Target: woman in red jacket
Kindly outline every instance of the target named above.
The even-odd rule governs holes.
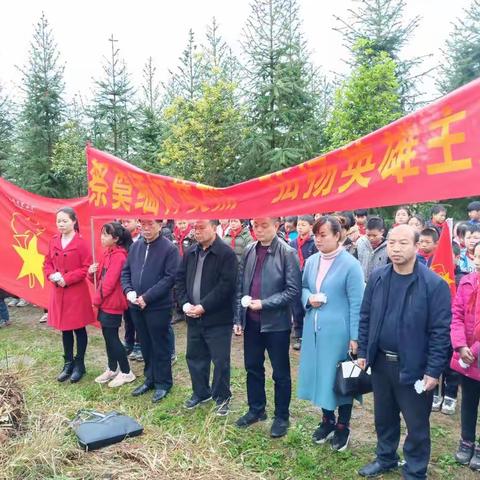
[[[50,241],[49,248],[44,264],[44,271],[52,286],[48,310],[48,325],[62,331],[65,364],[57,380],[63,382],[70,378],[71,383],[77,383],[85,373],[84,358],[88,340],[86,326],[94,322],[94,317],[89,290],[86,280],[88,268],[91,263],[91,255],[87,244],[79,234],[78,220],[75,211],[69,207],[59,209],[56,215],[56,223],[59,234],[54,236]],[[74,340],[74,333],[76,338],[77,348],[77,356],[73,358]]]
[[[93,303],[98,309],[98,320],[102,327],[102,331],[105,341],[108,360],[108,367],[104,373],[97,377],[95,381],[101,384],[108,383],[108,387],[117,387],[134,381],[136,377],[130,369],[125,349],[119,338],[119,329],[124,311],[128,308],[127,302],[120,283],[121,272],[127,257],[127,252],[132,240],[130,232],[117,222],[104,224],[101,233],[101,242],[104,249],[103,256],[99,263],[92,264],[88,270],[89,278],[92,282],[96,279],[96,291],[94,296]]]

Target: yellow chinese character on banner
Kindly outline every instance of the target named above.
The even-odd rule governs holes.
[[[105,178],[108,172],[108,167],[105,163],[101,163],[94,159],[92,159],[92,167],[89,172],[91,177],[88,187],[91,193],[89,199],[89,203],[93,203],[97,207],[102,206],[106,206],[107,202],[107,198],[106,194],[108,190],[108,186],[107,182]]]
[[[160,203],[164,205],[164,211],[165,215],[178,213],[180,206],[179,204],[171,193],[173,189],[172,184],[167,181],[160,178],[152,178],[150,183],[152,191],[158,199]]]
[[[314,160],[299,166],[300,170],[306,171],[308,188],[303,195],[304,200],[311,197],[326,196],[331,193],[338,169],[336,165],[327,165],[327,157],[322,157],[317,160]]]
[[[203,202],[203,197],[200,190],[200,185],[196,186],[195,191],[192,185],[185,182],[179,180],[175,180],[174,187],[178,194],[183,204],[183,206],[187,213],[193,213],[199,211],[203,213],[207,212],[209,209]]]
[[[117,171],[113,181],[112,190],[112,209],[122,209],[131,212],[132,196],[132,192],[133,188],[127,175],[122,172]]]
[[[415,148],[419,141],[418,136],[418,128],[413,125],[403,128],[399,131],[395,133],[387,132],[385,135],[388,148],[384,158],[378,170],[382,178],[385,179],[391,176],[396,177],[396,181],[400,184],[404,182],[405,177],[419,175],[420,171],[419,166],[412,166],[411,163],[414,159],[416,155]]]
[[[144,175],[136,173],[129,173],[129,177],[133,185],[137,192],[134,205],[135,209],[141,209],[143,213],[150,213],[154,215],[158,215],[159,211],[159,201],[152,192],[148,184],[148,179]]]
[[[261,182],[267,182],[273,186],[274,188],[278,189],[278,192],[271,202],[272,204],[287,200],[294,200],[298,197],[299,191],[299,182],[297,179],[293,179],[285,178],[292,169],[290,167],[289,169],[260,177],[257,179]]]
[[[364,188],[368,187],[370,181],[369,177],[364,176],[365,173],[373,171],[376,167],[372,161],[373,153],[370,147],[363,146],[359,144],[355,144],[349,148],[346,152],[349,155],[348,160],[348,167],[342,172],[341,177],[344,178],[349,178],[349,180],[338,188],[338,192],[342,193],[349,189],[354,183],[356,183]]]
[[[465,132],[450,133],[450,124],[462,120],[466,117],[466,111],[462,111],[452,114],[450,109],[444,112],[446,116],[434,122],[429,125],[429,130],[441,129],[439,135],[428,140],[428,148],[442,148],[443,152],[443,162],[432,164],[427,166],[427,173],[430,175],[460,171],[472,168],[472,158],[457,159],[453,159],[452,149],[452,145],[461,144],[465,142]]]

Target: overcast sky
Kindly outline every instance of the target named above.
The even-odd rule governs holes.
[[[193,28],[199,42],[203,39],[205,27],[215,15],[220,26],[220,33],[238,54],[243,25],[250,12],[248,0],[149,0],[128,1],[124,0],[16,0],[3,2],[0,20],[0,82],[14,98],[20,77],[15,65],[25,65],[34,25],[44,11],[50,23],[61,54],[61,59],[66,63],[65,78],[68,96],[79,92],[88,97],[92,87],[92,77],[101,77],[102,56],[109,53],[108,39],[112,33],[119,40],[118,45],[135,82],[139,85],[141,81],[141,72],[147,58],[152,56],[157,67],[159,80],[166,80],[169,69],[174,69],[186,44],[188,29]],[[304,32],[315,64],[321,67],[327,74],[345,72],[347,68],[343,61],[348,56],[342,44],[341,35],[332,29],[336,24],[334,14],[346,18],[348,9],[355,3],[351,0],[299,0]],[[433,66],[441,62],[441,49],[451,30],[451,23],[470,4],[470,0],[407,0],[406,17],[422,16],[421,24],[405,51],[405,56],[434,55],[426,62],[425,67]],[[424,87],[431,99],[435,96],[433,80],[429,80]]]

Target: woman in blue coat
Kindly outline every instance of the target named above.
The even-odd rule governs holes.
[[[302,302],[306,312],[302,344],[298,382],[298,397],[309,401],[323,410],[323,418],[313,435],[313,440],[320,445],[330,439],[333,450],[342,451],[347,448],[350,436],[349,422],[351,417],[353,398],[337,395],[334,391],[334,386],[337,363],[346,359],[349,350],[356,355],[357,348],[359,316],[364,287],[364,277],[360,263],[340,246],[341,234],[341,226],[337,218],[332,216],[324,216],[315,222],[313,229],[316,245],[319,251],[308,259],[305,266],[302,283]],[[338,419],[336,421],[335,410],[338,406]]]

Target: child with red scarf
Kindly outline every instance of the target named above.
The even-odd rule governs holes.
[[[442,231],[447,215],[447,210],[443,205],[439,204],[433,206],[431,210],[431,219],[426,224],[427,227],[432,227],[436,229],[440,235]]]
[[[292,247],[297,251],[299,259],[301,271],[303,271],[306,260],[312,255],[317,252],[312,232],[312,228],[314,223],[314,217],[311,215],[298,216],[297,223],[297,228],[298,236],[289,242]],[[303,333],[303,323],[305,314],[301,300],[295,305],[293,307],[293,334],[294,336],[293,347],[296,351],[301,349],[301,340]]]
[[[478,242],[474,248],[474,259],[475,271],[463,277],[460,282],[452,309],[451,339],[454,352],[451,362],[451,368],[461,374],[462,395],[461,418],[461,439],[455,458],[461,465],[469,465],[472,470],[480,470],[480,445],[476,442],[476,429],[480,396],[480,377],[479,358],[480,344],[478,337],[480,321],[480,300],[479,296],[480,288],[480,245]]]
[[[354,211],[355,222],[358,229],[359,235],[362,236],[366,235],[366,225],[368,217],[368,210],[366,209],[358,209]]]
[[[174,242],[177,246],[179,250],[180,255],[183,256],[184,252],[193,244],[195,243],[194,233],[192,227],[187,220],[176,220],[173,232]]]
[[[426,228],[421,231],[418,244],[419,246],[417,253],[417,257],[419,261],[428,267],[430,267],[433,259],[434,254],[438,245],[439,236],[437,231],[433,228]]]
[[[253,240],[248,227],[244,225],[244,222],[240,219],[230,219],[229,223],[229,227],[223,239],[234,251],[236,255],[239,262],[242,260],[243,253],[248,244],[250,244]]]
[[[394,217],[394,223],[392,227],[393,228],[400,225],[404,224],[408,224],[410,217],[410,211],[408,207],[404,206],[401,206],[396,209]]]

